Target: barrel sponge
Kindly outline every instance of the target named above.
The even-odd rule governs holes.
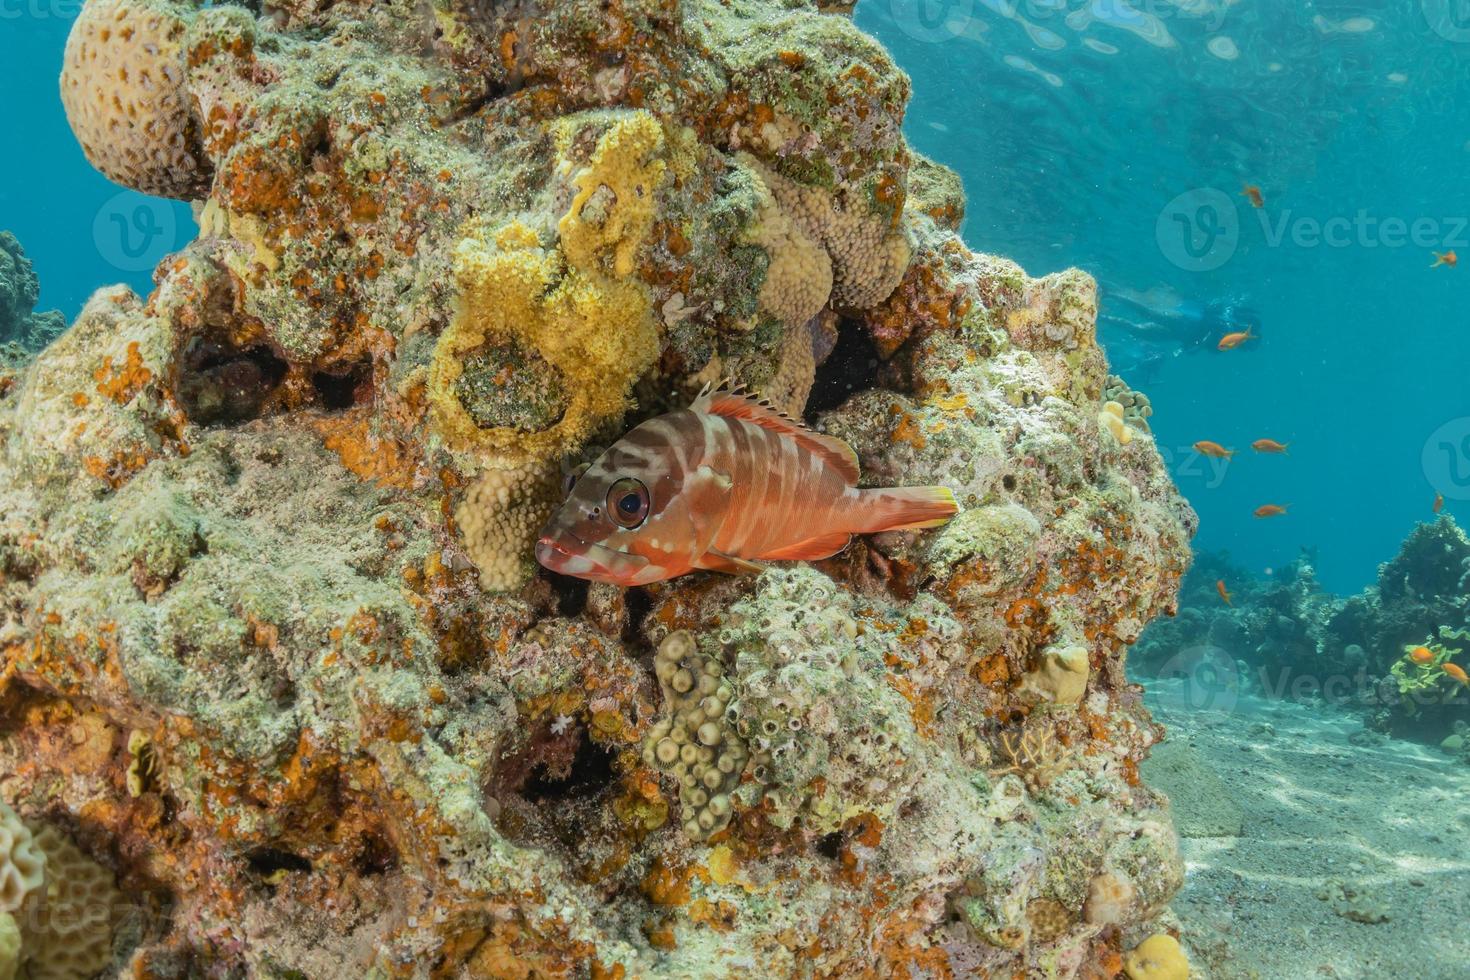
[[[20,961],[21,936],[15,920],[9,913],[0,912],[0,980],[15,980]]]
[[[122,901],[111,872],[81,852],[71,841],[49,826],[44,826],[35,835],[35,844],[46,856],[46,893],[44,909],[36,930],[26,941],[27,980],[86,980],[111,964],[114,915]]]
[[[557,468],[530,464],[514,469],[489,468],[470,486],[455,512],[463,546],[480,573],[482,589],[493,592],[513,591],[524,585],[534,572],[533,547],[540,529],[550,516],[557,503]]]
[[[44,882],[46,855],[38,846],[30,831],[10,808],[0,802],[0,912],[9,913],[19,910],[29,895],[36,892]]]
[[[453,261],[460,309],[437,343],[429,374],[428,394],[438,429],[452,450],[478,454],[503,469],[552,461],[580,448],[597,428],[621,416],[634,381],[654,362],[659,348],[649,291],[636,279],[608,277],[597,270],[567,263],[561,250],[541,246],[532,230],[515,221],[488,236],[471,235],[458,245]],[[480,425],[462,402],[458,387],[466,358],[482,348],[510,344],[536,355],[559,373],[567,392],[561,417],[535,432],[512,426]],[[572,251],[594,251],[583,240]]]
[[[862,189],[840,188],[835,192],[822,187],[803,185],[773,172],[750,155],[742,155],[741,162],[759,175],[786,214],[810,239],[824,247],[831,261],[833,280],[831,303],[836,309],[867,309],[886,299],[898,287],[912,254],[907,237],[882,208],[871,205]]]
[[[1177,940],[1163,932],[1148,938],[1127,954],[1124,961],[1124,970],[1130,980],[1188,980],[1190,971],[1187,957]]]
[[[201,199],[207,195],[213,170],[202,149],[199,131],[185,86],[186,60],[183,40],[192,12],[188,6],[168,0],[88,0],[72,27],[65,50],[60,92],[69,123],[89,162],[110,179],[144,193],[179,199]]]

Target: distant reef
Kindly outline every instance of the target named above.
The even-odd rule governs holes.
[[[1076,269],[1037,279],[959,239],[965,197],[954,174],[911,150],[901,132],[910,80],[835,4],[784,0],[374,0],[191,4],[160,0],[88,0],[72,28],[60,85],[70,124],[88,159],[114,182],[196,204],[201,235],[158,267],[146,300],[120,285],[98,290],[69,329],[0,389],[0,798],[32,833],[65,836],[128,898],[96,922],[111,967],[142,977],[701,977],[1185,976],[1168,904],[1184,877],[1168,806],[1138,773],[1160,732],[1123,672],[1124,652],[1153,617],[1172,609],[1196,524],[1147,431],[1146,402],[1109,374],[1095,335],[1096,284]],[[737,578],[705,573],[633,590],[560,578],[537,568],[533,543],[575,466],[628,428],[725,379],[742,382],[788,415],[849,441],[870,485],[945,483],[965,508],[947,527],[859,539],[838,557]],[[32,968],[59,945],[43,929],[56,876],[25,848],[8,880],[33,883],[0,917]]]
[[[59,335],[65,327],[65,317],[58,311],[35,312],[40,286],[32,265],[15,236],[10,231],[0,231],[0,365],[18,365]]]
[[[1198,676],[1207,670],[1216,685],[1241,684],[1271,696],[1328,701],[1362,710],[1369,729],[1439,744],[1459,755],[1470,720],[1470,691],[1460,671],[1470,670],[1470,539],[1450,515],[1415,526],[1393,558],[1380,566],[1377,583],[1346,599],[1322,590],[1315,577],[1314,555],[1307,553],[1269,579],[1260,579],[1233,565],[1225,554],[1201,554],[1185,580],[1177,616],[1149,626],[1130,655],[1130,667],[1144,676]],[[1231,605],[1219,595],[1217,583],[1225,583]],[[1201,699],[1214,696],[1201,689]]]

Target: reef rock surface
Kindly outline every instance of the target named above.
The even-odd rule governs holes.
[[[141,911],[115,934],[115,959],[139,976],[532,977],[1116,975],[1131,947],[1156,932],[1183,875],[1166,802],[1139,781],[1137,764],[1160,734],[1122,674],[1126,645],[1174,601],[1194,524],[1144,427],[1128,421],[1095,338],[1095,285],[1077,271],[1031,280],[1014,263],[970,252],[955,233],[964,202],[953,174],[911,152],[900,133],[909,81],[835,6],[786,0],[594,0],[519,5],[456,0],[194,6],[162,0],[88,0],[69,41],[61,86],[74,131],[99,170],[140,190],[198,199],[201,237],[159,265],[150,297],[106,288],[35,362],[0,385],[0,798],[28,820],[61,827],[109,870]],[[871,484],[947,483],[965,508],[947,528],[862,539],[836,558],[738,579],[702,573],[641,590],[591,586],[536,571],[530,547],[572,464],[631,425],[728,376],[855,445]]]

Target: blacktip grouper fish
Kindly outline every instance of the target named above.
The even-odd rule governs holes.
[[[572,485],[568,497],[544,529],[535,548],[538,562],[556,573],[626,586],[646,585],[702,569],[734,574],[760,572],[770,560],[818,560],[841,552],[854,534],[940,526],[958,511],[953,493],[945,487],[858,489],[859,465],[853,449],[841,439],[816,433],[745,393],[723,389],[704,392],[689,406],[639,424],[596,459]]]

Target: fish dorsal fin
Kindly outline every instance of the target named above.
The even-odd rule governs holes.
[[[836,470],[849,485],[856,485],[860,475],[859,461],[854,450],[844,440],[814,432],[801,423],[780,412],[766,400],[757,398],[739,388],[731,387],[727,383],[716,389],[705,388],[690,406],[691,410],[732,419],[739,419],[791,438],[804,448],[823,459]]]

